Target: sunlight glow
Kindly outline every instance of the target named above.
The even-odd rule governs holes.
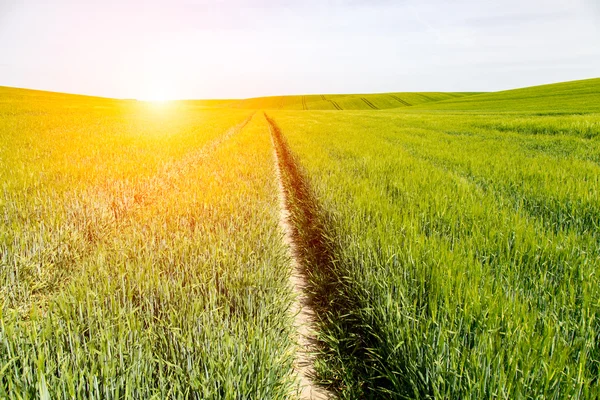
[[[174,96],[167,91],[163,90],[151,90],[139,97],[138,100],[150,102],[161,103],[170,101],[175,100]]]
[[[139,92],[138,100],[153,102],[165,102],[175,100],[182,94],[177,92],[177,85],[173,78],[174,72],[172,67],[167,63],[162,63],[156,54],[148,62],[151,67],[142,73],[143,79],[143,84],[140,88]]]

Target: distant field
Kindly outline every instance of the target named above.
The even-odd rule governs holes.
[[[515,112],[523,111],[531,114],[546,113],[564,114],[600,112],[600,78],[592,79],[568,82],[490,93],[481,94],[472,96],[452,99],[433,104],[424,104],[417,108],[421,109],[438,110],[480,112],[494,111]]]
[[[370,110],[400,108],[431,102],[459,98],[474,93],[459,93],[425,92],[421,93],[406,92],[402,93],[366,94],[358,94],[342,95],[338,94],[322,95],[290,96],[280,96],[245,99],[231,102],[227,106],[234,108],[259,109],[318,110]]]
[[[600,78],[493,93],[406,93],[292,96],[225,100],[192,100],[160,104],[69,95],[0,87],[0,398],[140,398],[275,399],[300,398],[297,362],[297,334],[291,309],[298,294],[290,283],[292,254],[309,284],[304,290],[317,314],[316,334],[319,341],[315,381],[340,398],[459,399],[573,398],[598,399],[600,388]],[[280,186],[285,194],[294,235],[286,240],[281,228]]]

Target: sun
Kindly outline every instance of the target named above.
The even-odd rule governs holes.
[[[172,101],[177,99],[174,89],[173,85],[166,84],[166,82],[156,82],[147,86],[137,98],[138,100],[150,102],[160,103],[165,102]]]
[[[146,94],[144,94],[138,98],[139,100],[148,102],[161,103],[170,101],[174,100],[173,96],[170,95],[163,91],[153,91]]]
[[[136,84],[137,88],[137,99],[143,101],[158,103],[162,103],[180,99],[182,86],[178,79],[177,65],[172,63],[169,58],[162,52],[157,49],[144,57],[144,65],[139,72],[139,79]]]

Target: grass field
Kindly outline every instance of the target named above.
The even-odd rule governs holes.
[[[276,184],[273,174],[271,142],[263,116],[246,111],[195,111],[79,98],[23,100],[3,98],[0,156],[2,160],[0,304],[0,398],[241,398],[288,398],[296,389],[291,367],[293,347],[288,310],[291,299],[287,279],[288,260],[278,227]]]
[[[290,256],[280,225],[279,183],[287,193],[297,255],[308,281],[307,291],[317,315],[318,351],[315,380],[340,398],[469,399],[596,399],[600,392],[600,78],[493,93],[396,93],[369,95],[314,95],[214,101],[185,101],[159,104],[0,88],[0,218],[0,398],[299,398],[294,317],[289,311],[297,295],[290,283]],[[279,182],[273,150],[277,149],[283,171]]]
[[[405,92],[403,93],[363,94],[353,94],[343,95],[339,94],[327,95],[283,96],[262,97],[231,101],[218,105],[233,108],[275,110],[280,109],[299,110],[371,110],[399,108],[439,101],[455,99],[465,96],[475,94],[466,92],[462,93],[424,92],[420,93],[414,92]],[[191,101],[192,104],[204,104],[204,101],[196,102]]]
[[[596,113],[600,112],[600,78],[538,86],[492,93],[486,93],[468,97],[451,99],[433,104],[429,104],[418,108],[425,108],[430,110],[467,111],[476,113],[492,111],[497,112],[526,112],[530,114],[577,114]]]

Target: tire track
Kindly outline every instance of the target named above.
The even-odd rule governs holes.
[[[416,93],[420,96],[425,99],[429,102],[432,102],[437,101],[437,100],[425,94],[421,93]]]
[[[336,110],[342,110],[342,109],[337,102],[336,102],[332,100],[328,100],[333,106]]]
[[[372,109],[377,110],[380,108],[377,107],[367,99],[365,97],[360,97],[362,98],[360,99]]]
[[[318,400],[335,398],[332,393],[314,383],[315,372],[314,367],[315,354],[319,348],[316,334],[317,316],[309,290],[308,269],[320,262],[321,266],[329,264],[330,253],[323,234],[323,228],[318,221],[316,206],[309,189],[276,123],[266,115],[273,145],[277,179],[279,183],[280,214],[280,225],[285,234],[284,239],[289,249],[292,262],[291,284],[296,297],[291,310],[294,317],[294,324],[298,332],[295,368],[300,381],[300,398]]]
[[[366,321],[361,318],[361,302],[356,290],[341,266],[337,263],[336,256],[341,252],[335,238],[344,234],[336,232],[329,223],[333,217],[321,208],[297,160],[287,144],[284,136],[274,120],[266,115],[275,149],[282,201],[286,212],[282,219],[294,261],[295,275],[300,277],[300,283],[293,288],[298,294],[298,307],[309,307],[312,326],[318,326],[321,340],[317,340],[316,335],[305,337],[300,343],[303,355],[298,356],[308,368],[298,370],[310,379],[314,374],[313,361],[317,352],[320,365],[326,364],[323,377],[328,391],[321,392],[324,397],[311,398],[334,398],[337,394],[341,398],[388,398],[380,393],[386,393],[389,382],[376,378],[364,380],[373,376],[373,369],[381,366],[373,359],[371,349],[378,345],[379,338]]]
[[[408,107],[413,105],[409,103],[395,95],[390,95],[390,97],[391,97],[402,104],[403,104]]]

